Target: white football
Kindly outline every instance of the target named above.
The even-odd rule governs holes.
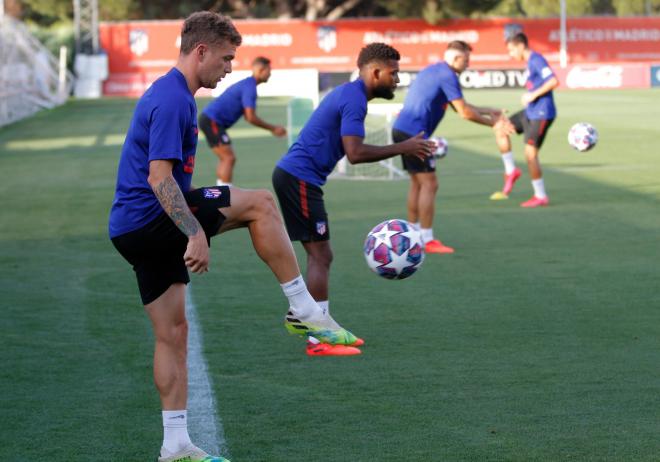
[[[414,274],[421,265],[424,259],[424,248],[420,230],[405,220],[393,219],[383,222],[374,227],[368,234],[365,240],[363,249],[366,261],[370,269],[382,277],[389,279],[404,279]]]
[[[568,143],[575,149],[580,152],[585,152],[593,148],[597,144],[598,138],[598,132],[590,123],[575,123],[570,129],[568,135]]]

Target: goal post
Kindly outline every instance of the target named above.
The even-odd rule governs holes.
[[[380,180],[394,180],[407,178],[407,174],[401,168],[397,157],[372,163],[352,164],[344,156],[338,163],[330,178],[335,179]],[[391,130],[393,122],[403,106],[399,103],[387,103],[379,104],[368,104],[368,112],[365,121],[365,143],[380,146],[392,144]],[[289,103],[287,109],[287,124],[289,140],[289,146],[293,143],[309,118],[314,109],[313,100],[302,98],[293,98]]]

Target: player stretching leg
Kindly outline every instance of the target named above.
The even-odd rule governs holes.
[[[491,127],[503,116],[500,110],[473,106],[465,101],[457,76],[468,67],[471,47],[463,41],[454,41],[449,43],[442,62],[430,65],[421,71],[413,82],[408,92],[402,109],[393,126],[392,134],[394,142],[409,139],[413,134],[423,131],[425,137],[431,136],[444,116],[446,108],[450,103],[462,118]],[[421,228],[422,237],[426,253],[454,253],[454,248],[444,245],[439,239],[434,239],[432,226],[435,210],[435,199],[438,188],[436,172],[436,159],[432,157],[420,159],[402,155],[404,169],[408,171],[411,180],[407,203],[408,220]],[[500,124],[506,134],[507,123],[504,118]]]
[[[525,109],[511,116],[510,120],[518,134],[524,133],[525,146],[524,151],[534,192],[533,198],[521,203],[521,207],[530,208],[549,205],[549,199],[546,193],[539,157],[539,152],[548,131],[556,116],[556,109],[553,96],[553,90],[560,84],[543,56],[529,48],[527,36],[521,32],[507,39],[506,43],[509,54],[513,59],[526,62],[528,76],[526,84],[528,92],[522,95],[521,101]],[[496,141],[503,160],[505,171],[503,189],[490,196],[492,200],[507,199],[515,183],[521,175],[521,170],[515,166],[509,135],[499,127],[495,127]]]
[[[373,162],[403,154],[424,158],[430,155],[435,145],[418,134],[403,142],[387,146],[375,146],[364,144],[365,129],[364,123],[367,112],[367,101],[378,97],[392,99],[397,85],[400,54],[393,48],[383,43],[373,43],[362,49],[358,58],[359,78],[353,82],[343,84],[336,88],[325,97],[304,126],[297,140],[277,164],[273,174],[273,183],[284,217],[287,230],[292,241],[301,241],[307,255],[307,282],[311,295],[326,311],[329,307],[329,272],[333,256],[330,244],[330,228],[324,203],[322,187],[339,160],[345,155],[351,163]],[[288,316],[284,323],[292,333],[296,333],[298,324],[294,316]]]
[[[214,88],[219,80],[231,71],[231,62],[242,39],[229,19],[215,13],[198,12],[186,19],[182,28],[180,53],[176,66],[152,85],[138,102],[122,150],[118,171],[115,196],[110,213],[109,233],[113,243],[122,256],[133,266],[143,304],[152,324],[155,337],[154,380],[161,399],[164,435],[159,462],[222,462],[224,458],[210,456],[192,444],[187,429],[187,324],[185,314],[185,285],[189,282],[188,269],[196,273],[207,272],[209,265],[210,236],[240,227],[247,227],[258,255],[271,268],[289,301],[289,311],[315,329],[314,335],[331,342],[354,343],[356,338],[338,326],[318,305],[309,293],[301,276],[293,250],[271,194],[266,191],[249,191],[220,186],[191,190],[197,138],[195,92],[201,87]],[[359,349],[340,346],[344,353],[359,353]]]
[[[275,136],[282,137],[287,133],[285,127],[269,124],[256,115],[257,86],[268,81],[271,74],[270,59],[263,57],[256,57],[252,64],[252,76],[242,80],[230,86],[217,98],[204,108],[199,119],[199,127],[205,135],[208,145],[218,157],[218,161],[216,169],[217,185],[224,185],[231,186],[233,177],[233,169],[236,162],[235,154],[231,144],[231,140],[226,131],[238,121],[242,115],[251,124],[269,131]]]

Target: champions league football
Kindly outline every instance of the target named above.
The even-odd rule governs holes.
[[[598,132],[590,123],[575,123],[570,129],[568,135],[568,142],[571,147],[580,152],[585,152],[590,150],[597,144],[598,138]]]
[[[421,233],[417,228],[405,220],[397,219],[391,219],[376,225],[368,234],[364,243],[364,254],[368,267],[380,276],[389,279],[404,279],[410,277],[419,269],[424,259],[424,246],[422,242]]]
[[[436,149],[433,154],[436,159],[440,159],[446,157],[448,153],[448,142],[446,138],[442,137],[432,137],[428,139],[436,144]]]

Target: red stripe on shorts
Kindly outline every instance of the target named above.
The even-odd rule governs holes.
[[[548,121],[544,119],[541,123],[539,129],[539,134],[541,137],[545,131]]]
[[[214,135],[218,135],[219,131],[219,129],[217,123],[213,120],[211,120],[211,125],[212,131]]]
[[[309,214],[307,198],[307,193],[306,182],[302,180],[299,180],[299,185],[300,201],[301,205],[302,213],[305,218],[309,218]]]

